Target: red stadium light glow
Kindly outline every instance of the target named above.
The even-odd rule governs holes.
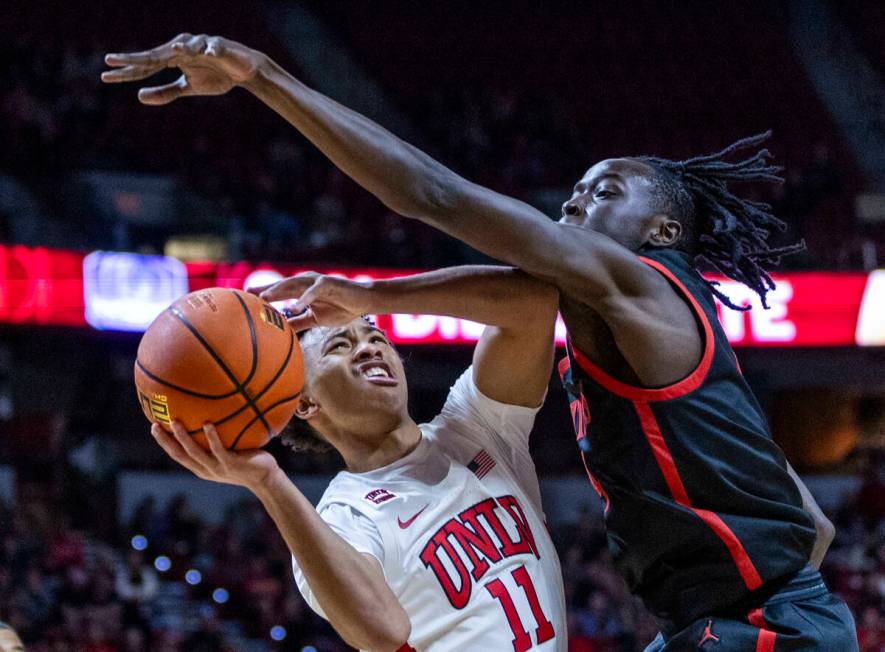
[[[308,270],[304,266],[236,263],[178,263],[168,258],[115,254],[113,266],[101,269],[103,274],[85,279],[89,291],[84,299],[84,261],[87,275],[93,274],[94,261],[100,256],[62,250],[0,245],[0,323],[72,326],[144,330],[157,309],[133,310],[134,293],[151,297],[151,301],[170,301],[173,294],[215,286],[238,288],[269,284],[280,278]],[[720,321],[732,345],[761,347],[782,346],[885,346],[885,269],[871,273],[797,273],[774,276],[778,288],[768,295],[770,310],[763,310],[756,294],[739,283],[720,278],[720,289],[737,304],[754,306],[752,310],[743,313],[717,305]],[[477,341],[483,329],[479,324],[461,319],[423,315],[379,315],[376,321],[397,344],[468,344]],[[314,271],[357,279],[384,279],[421,271],[378,268],[318,268]],[[565,326],[559,319],[556,333],[559,344],[565,341]],[[144,288],[152,277],[164,281],[156,289]]]
[[[19,324],[31,324],[73,326],[85,326],[82,273],[83,254],[73,252],[20,246],[0,246],[0,322]]]
[[[720,289],[738,305],[752,305],[753,309],[746,312],[735,311],[719,304],[717,308],[721,323],[731,343],[736,346],[846,346],[855,344],[855,333],[868,279],[867,274],[843,274],[814,272],[774,276],[777,288],[768,294],[769,310],[763,309],[758,295],[742,284],[729,280],[721,280]],[[880,330],[885,324],[885,305],[878,308]]]

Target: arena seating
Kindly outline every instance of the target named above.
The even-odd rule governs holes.
[[[636,4],[583,4],[555,14],[531,2],[488,3],[480,12],[468,3],[422,6],[386,1],[377,6],[336,1],[310,3],[418,126],[420,144],[469,177],[529,200],[545,192],[551,213],[573,180],[593,161],[612,155],[646,153],[683,157],[719,148],[739,137],[771,127],[776,132],[771,144],[790,182],[772,197],[813,250],[810,257],[793,265],[856,266],[856,260],[831,245],[835,236],[848,243],[853,226],[851,198],[865,182],[792,54],[778,9],[745,2],[720,6],[692,2],[677,9],[645,0]],[[229,239],[234,255],[354,263],[389,259],[390,264],[441,264],[468,261],[465,250],[426,228],[398,220],[339,173],[278,118],[238,92],[229,97],[186,101],[161,110],[139,106],[133,88],[100,86],[101,52],[157,44],[189,24],[256,44],[299,73],[260,13],[222,2],[209,9],[182,9],[166,1],[155,11],[100,2],[101,24],[81,29],[83,10],[72,6],[55,13],[45,1],[0,21],[0,59],[10,68],[10,85],[0,93],[0,136],[7,145],[0,154],[0,169],[22,179],[44,199],[48,218],[60,220],[87,246],[114,246],[114,232],[91,211],[61,200],[58,191],[77,169],[102,169],[172,175],[208,203],[191,210],[205,219],[198,227]],[[133,228],[122,242],[129,248],[159,250],[171,232]],[[184,219],[179,232],[199,230]],[[206,214],[217,222],[206,229]]]
[[[232,508],[220,526],[207,524],[183,495],[161,509],[149,499],[141,503],[124,523],[110,522],[96,510],[72,511],[62,499],[25,490],[16,509],[0,504],[0,620],[10,621],[22,634],[30,652],[70,649],[113,651],[160,650],[299,650],[310,645],[325,652],[347,650],[324,621],[312,613],[289,581],[289,553],[257,501],[247,501]],[[612,569],[599,513],[585,513],[578,522],[554,524],[553,532],[562,563],[569,612],[571,652],[622,652],[640,650],[656,633],[655,624]],[[829,585],[846,600],[856,615],[863,652],[879,652],[885,645],[885,528],[885,456],[872,457],[861,490],[832,514],[838,534],[822,570]],[[285,638],[274,644],[271,633],[274,627],[285,628]],[[72,485],[74,492],[87,490],[80,480]],[[187,573],[200,570],[199,579]]]
[[[885,45],[881,37],[881,28],[885,21],[885,7],[882,3],[875,0],[855,0],[846,3],[829,2],[838,17],[842,21],[852,30],[856,43],[868,60],[879,72],[881,76],[885,77]]]

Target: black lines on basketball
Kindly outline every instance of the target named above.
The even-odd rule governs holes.
[[[143,373],[156,382],[161,383],[172,389],[198,398],[212,400],[219,400],[231,397],[240,391],[236,388],[224,394],[214,395],[206,394],[187,389],[177,385],[162,378],[153,373],[144,366],[140,360],[136,360],[137,366]]]
[[[294,348],[295,337],[290,328],[289,346],[285,358],[271,379],[253,398],[255,402],[259,401],[276,382],[285,370],[291,358]],[[247,403],[243,405],[231,413],[220,419],[214,422],[216,426],[221,425],[241,414],[248,407]],[[187,432],[192,435],[202,432],[202,428],[198,428]],[[236,442],[242,437],[243,431],[238,436]],[[262,414],[268,411],[263,410]],[[252,423],[255,423],[253,418]]]
[[[272,434],[272,430],[259,409],[240,383],[236,377],[226,364],[197,330],[177,307],[171,307],[170,311],[191,333],[211,356],[226,375],[247,403],[252,409],[265,427],[268,434]]]
[[[301,396],[301,391],[294,394],[279,400],[266,408],[262,413],[262,419],[264,414],[269,412],[279,406],[297,399]],[[230,450],[235,450],[240,440],[247,430],[254,424],[258,417],[255,417],[246,424],[237,435],[229,449]]]
[[[296,334],[276,310],[256,296],[236,289],[216,287],[196,290],[177,300],[159,315],[142,337],[133,367],[139,406],[149,421],[169,426],[174,418],[182,423],[197,445],[208,450],[208,442],[202,431],[204,423],[210,422],[217,426],[220,440],[226,449],[251,450],[260,448],[276,435],[295,414],[304,384],[304,362]]]
[[[258,347],[257,338],[254,321],[243,299],[236,292],[232,292],[242,308],[249,328],[252,353],[252,358],[251,367],[246,379],[242,382],[242,386],[246,388],[254,375],[257,367],[258,355]]]

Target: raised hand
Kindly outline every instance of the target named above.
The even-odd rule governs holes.
[[[297,332],[317,326],[328,326],[343,325],[365,314],[373,312],[372,301],[372,290],[369,284],[311,272],[306,272],[280,281],[272,285],[248,290],[270,302],[297,299],[290,311],[296,315],[289,318],[289,323]]]
[[[103,72],[101,78],[106,83],[116,83],[138,81],[149,77],[166,68],[178,68],[183,73],[175,82],[159,86],[141,88],[137,96],[142,103],[152,105],[164,105],[184,96],[222,95],[235,86],[246,83],[254,78],[260,66],[268,60],[265,55],[242,44],[219,36],[193,35],[184,33],[160,46],[142,52],[109,54],[105,55],[105,63],[115,69]]]
[[[206,451],[195,442],[181,423],[173,421],[171,434],[158,424],[153,424],[151,432],[158,443],[170,457],[202,479],[246,487],[254,492],[262,486],[279,467],[274,457],[268,452],[261,450],[253,450],[236,452],[225,449],[221,443],[214,425],[208,423],[202,426],[211,450]]]

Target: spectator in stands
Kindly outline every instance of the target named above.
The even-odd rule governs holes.
[[[144,553],[137,550],[131,550],[127,553],[125,563],[118,566],[115,579],[116,596],[123,602],[122,625],[128,631],[134,629],[141,632],[144,637],[149,633],[149,621],[151,614],[151,604],[156,596],[158,589],[158,580],[155,571],[144,562]]]
[[[210,610],[203,610],[200,619],[200,625],[199,629],[189,636],[184,642],[183,649],[189,652],[216,652],[230,649],[224,637],[219,628],[218,620]]]
[[[885,619],[880,610],[873,606],[868,606],[862,612],[858,621],[858,641],[861,648],[864,652],[885,652]]]
[[[585,606],[576,613],[575,617],[577,633],[582,636],[600,641],[613,642],[619,638],[624,632],[623,624],[620,620],[609,595],[598,590],[591,592],[587,598]]]
[[[24,652],[24,647],[22,642],[17,633],[8,625],[6,623],[0,622],[0,652]]]
[[[368,259],[365,238],[353,238],[353,233],[367,235],[381,223],[382,207],[366,199],[298,141],[283,133],[274,122],[257,117],[250,131],[229,132],[222,145],[207,136],[218,125],[213,116],[200,115],[199,126],[184,131],[165,123],[160,132],[165,146],[121,127],[129,122],[133,105],[118,94],[96,90],[92,81],[101,65],[100,54],[106,45],[51,24],[34,24],[30,30],[0,29],[0,63],[8,72],[0,97],[0,169],[22,179],[42,181],[32,188],[43,196],[46,212],[78,211],[75,220],[62,220],[67,231],[78,229],[86,247],[112,247],[114,235],[91,217],[83,202],[61,202],[65,178],[73,169],[113,169],[174,175],[210,204],[200,203],[216,216],[217,234],[231,239],[233,255],[255,258],[296,258],[335,264]],[[516,197],[527,198],[572,175],[587,157],[587,138],[568,98],[538,90],[528,79],[513,78],[506,86],[479,70],[477,77],[454,84],[443,80],[419,100],[402,99],[434,155],[453,164],[467,176]],[[785,217],[797,225],[809,221],[807,239],[812,250],[804,264],[840,263],[828,224],[847,232],[852,222],[848,178],[834,148],[824,141],[796,151],[787,163],[790,181],[779,205]],[[390,263],[406,266],[456,264],[468,260],[463,249],[447,246],[447,240],[432,232],[422,236],[431,246],[386,248],[397,255]],[[647,150],[672,149],[672,138],[662,145],[637,125],[606,124],[603,147],[638,139]],[[711,109],[703,95],[676,90],[693,111],[726,111],[720,106]],[[341,205],[344,217],[325,222],[319,212],[326,210],[326,194]],[[643,32],[631,23],[629,37],[641,43]],[[823,203],[826,220],[807,219]],[[148,243],[135,234],[130,246],[136,249]],[[391,224],[391,242],[403,235],[396,225]],[[713,143],[727,138],[726,134],[711,132]],[[623,30],[597,36],[625,38]],[[803,258],[793,258],[786,265],[803,265]],[[398,91],[407,96],[415,91],[407,85]],[[723,90],[709,93],[720,104]],[[444,251],[445,260],[433,258],[437,250]],[[165,228],[164,236],[174,235],[175,227]],[[848,233],[839,233],[839,241],[851,239]],[[383,242],[383,232],[369,235]],[[0,216],[0,241],[5,234]],[[804,154],[811,163],[801,164]]]
[[[61,618],[70,632],[83,630],[83,622],[86,616],[86,610],[91,594],[91,580],[86,568],[80,565],[72,565],[65,570],[61,586],[56,598],[60,611]]]
[[[872,526],[885,520],[885,451],[877,451],[867,468],[864,481],[857,499],[857,506],[860,513],[867,519],[867,523]]]
[[[139,534],[146,537],[149,542],[155,542],[159,541],[164,533],[163,528],[163,517],[158,513],[155,496],[147,496],[137,504],[128,523],[128,531],[135,534]]]
[[[25,583],[15,595],[17,604],[27,618],[32,622],[42,622],[50,617],[53,607],[53,596],[50,589],[51,583],[39,566],[32,565],[25,570]]]
[[[207,591],[195,586],[183,605],[174,602],[174,621],[162,615],[161,590],[180,582],[179,575],[157,576],[141,554],[128,548],[114,551],[120,561],[113,576],[106,566],[102,544],[87,524],[82,556],[73,555],[74,563],[48,568],[49,556],[62,557],[34,541],[35,523],[20,510],[13,512],[0,506],[0,596],[0,617],[16,627],[29,643],[29,652],[52,652],[77,649],[139,651],[147,649],[189,652],[202,649],[237,650],[246,648],[223,632],[234,631],[244,638],[267,639],[271,626],[280,625],[286,629],[285,649],[298,649],[310,645],[325,651],[345,650],[323,621],[312,614],[292,585],[278,582],[287,572],[275,570],[289,562],[285,552],[267,544],[263,531],[272,526],[259,506],[247,501],[230,510],[222,524],[212,528],[192,513],[185,519],[193,530],[206,587],[224,587],[230,598],[222,604],[213,603]],[[642,607],[628,596],[622,581],[612,571],[606,546],[599,536],[599,514],[586,511],[577,524],[554,527],[562,554],[565,585],[570,614],[571,652],[639,651],[654,634],[655,624]],[[858,635],[863,652],[885,652],[885,526],[882,519],[871,520],[859,506],[879,483],[885,459],[877,454],[871,460],[864,488],[833,517],[839,533],[822,568],[830,585],[840,592],[858,616]],[[158,531],[170,530],[172,520],[188,512],[180,506],[157,517],[152,527]],[[169,554],[178,537],[156,537],[150,544],[157,554]],[[50,520],[60,521],[60,506],[49,504],[31,513],[45,513]],[[139,593],[136,575],[140,573],[142,603],[138,607],[129,596]],[[200,614],[192,630],[181,613]],[[121,592],[119,582],[127,583],[126,569],[133,593]],[[107,596],[110,578],[115,577],[116,595]],[[40,607],[46,603],[62,606],[47,613]],[[132,518],[140,527],[130,533],[142,533],[143,518]],[[181,560],[190,568],[195,559]],[[156,592],[145,588],[156,581]],[[100,617],[91,613],[98,605]],[[140,514],[152,512],[144,506]],[[249,564],[251,557],[262,561]]]

